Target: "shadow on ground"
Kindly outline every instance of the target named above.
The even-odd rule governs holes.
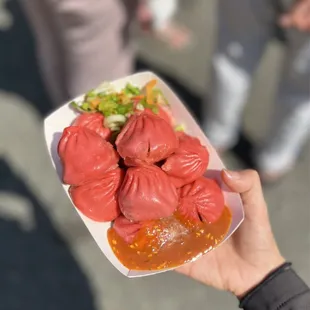
[[[65,310],[69,309],[84,310],[95,310],[94,299],[87,279],[71,252],[68,246],[53,226],[45,211],[47,208],[41,204],[22,179],[17,175],[0,154],[0,194],[1,198],[0,207],[0,273],[1,277],[0,286],[0,310],[20,310],[24,309],[39,310]],[[7,7],[14,17],[14,26],[8,31],[0,33],[0,89],[17,94],[31,102],[42,117],[52,110],[52,106],[47,96],[40,78],[36,62],[32,37],[17,1],[9,0]],[[33,221],[32,229],[25,229],[22,223],[30,213]]]
[[[69,309],[84,310],[94,310],[93,297],[86,278],[62,237],[57,233],[44,210],[46,209],[37,199],[22,179],[12,171],[7,162],[0,158],[0,195],[5,194],[13,200],[17,198],[27,202],[27,206],[32,210],[24,210],[21,214],[31,213],[34,221],[32,229],[25,229],[18,218],[3,216],[3,211],[9,206],[0,205],[2,216],[0,220],[0,272],[1,276],[0,287],[0,293],[1,299],[0,310],[20,310],[24,309],[41,310],[65,310]]]

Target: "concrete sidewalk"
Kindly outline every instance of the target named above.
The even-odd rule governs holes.
[[[0,233],[0,245],[2,250],[0,256],[0,310],[45,309],[69,310],[112,310],[133,309],[137,310],[238,309],[235,297],[206,287],[172,272],[148,278],[129,280],[120,275],[107,261],[99,250],[68,201],[51,166],[45,147],[42,130],[42,118],[51,108],[41,83],[33,54],[33,43],[16,0],[10,0],[8,7],[15,20],[14,26],[9,30],[0,33]],[[186,100],[194,106],[208,89],[208,66],[211,54],[215,21],[214,1],[196,0],[186,4],[178,17],[191,28],[194,34],[194,45],[184,52],[174,53],[163,45],[148,38],[140,37],[138,41],[141,58],[140,66],[147,64],[168,76]],[[274,231],[282,251],[310,285],[310,195],[309,190],[310,172],[309,145],[293,172],[279,184],[265,190]],[[245,114],[245,134],[257,143],[264,135],[264,129],[260,125],[260,119],[268,119],[277,78],[277,72],[281,63],[282,47],[274,41],[267,52]],[[245,166],[235,154],[229,154],[225,157],[228,167],[239,168]]]

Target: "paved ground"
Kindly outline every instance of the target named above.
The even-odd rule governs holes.
[[[52,309],[62,310],[73,309],[80,310],[161,309],[165,310],[188,309],[237,309],[237,303],[232,296],[208,288],[173,273],[169,273],[144,279],[128,280],[119,274],[103,257],[85,229],[63,193],[47,156],[42,133],[42,119],[51,108],[41,83],[35,63],[31,38],[16,1],[9,0],[8,13],[13,15],[15,23],[11,28],[0,32],[0,249],[0,310],[33,310]],[[138,68],[143,68],[147,63],[166,75],[187,102],[197,105],[201,103],[201,97],[208,88],[207,68],[212,46],[215,17],[213,1],[198,0],[191,5],[187,4],[179,16],[194,31],[196,44],[192,49],[178,54],[173,53],[159,44],[145,38],[139,39],[141,57]],[[309,147],[307,147],[294,172],[279,184],[265,190],[275,233],[282,251],[295,265],[310,285],[310,223],[309,192],[310,170]],[[257,82],[245,114],[245,136],[257,143],[263,136],[262,120],[268,118],[277,77],[277,70],[281,63],[282,47],[273,41],[257,77]],[[229,167],[244,167],[239,155],[246,158],[247,140],[243,140],[243,144],[225,158]],[[0,28],[2,16],[7,16],[3,27],[8,28],[10,17],[0,8]],[[189,16],[196,16],[190,22]]]

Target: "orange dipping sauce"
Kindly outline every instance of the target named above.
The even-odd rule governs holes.
[[[195,224],[183,218],[177,213],[170,217],[146,223],[138,233],[132,244],[128,244],[117,234],[113,228],[110,228],[108,232],[108,239],[114,253],[123,265],[129,269],[134,270],[160,270],[178,266],[191,261],[198,256],[206,253],[215,247],[223,240],[229,229],[231,224],[232,218],[230,210],[226,207],[220,219],[215,223],[211,224],[201,223]]]

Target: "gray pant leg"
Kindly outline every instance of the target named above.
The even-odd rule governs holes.
[[[218,10],[218,40],[212,63],[212,76],[213,84],[210,104],[207,106],[206,117],[204,127],[206,134],[215,147],[225,149],[231,147],[235,144],[239,130],[244,106],[248,95],[252,80],[252,76],[261,58],[263,52],[272,32],[273,8],[267,0],[242,0],[234,1],[220,0]]]
[[[274,115],[266,141],[262,147],[262,149],[257,158],[258,164],[261,170],[272,171],[276,172],[288,168],[294,164],[301,149],[309,135],[310,129],[310,35],[291,30],[288,34],[288,45],[283,70],[282,77],[275,106]]]

